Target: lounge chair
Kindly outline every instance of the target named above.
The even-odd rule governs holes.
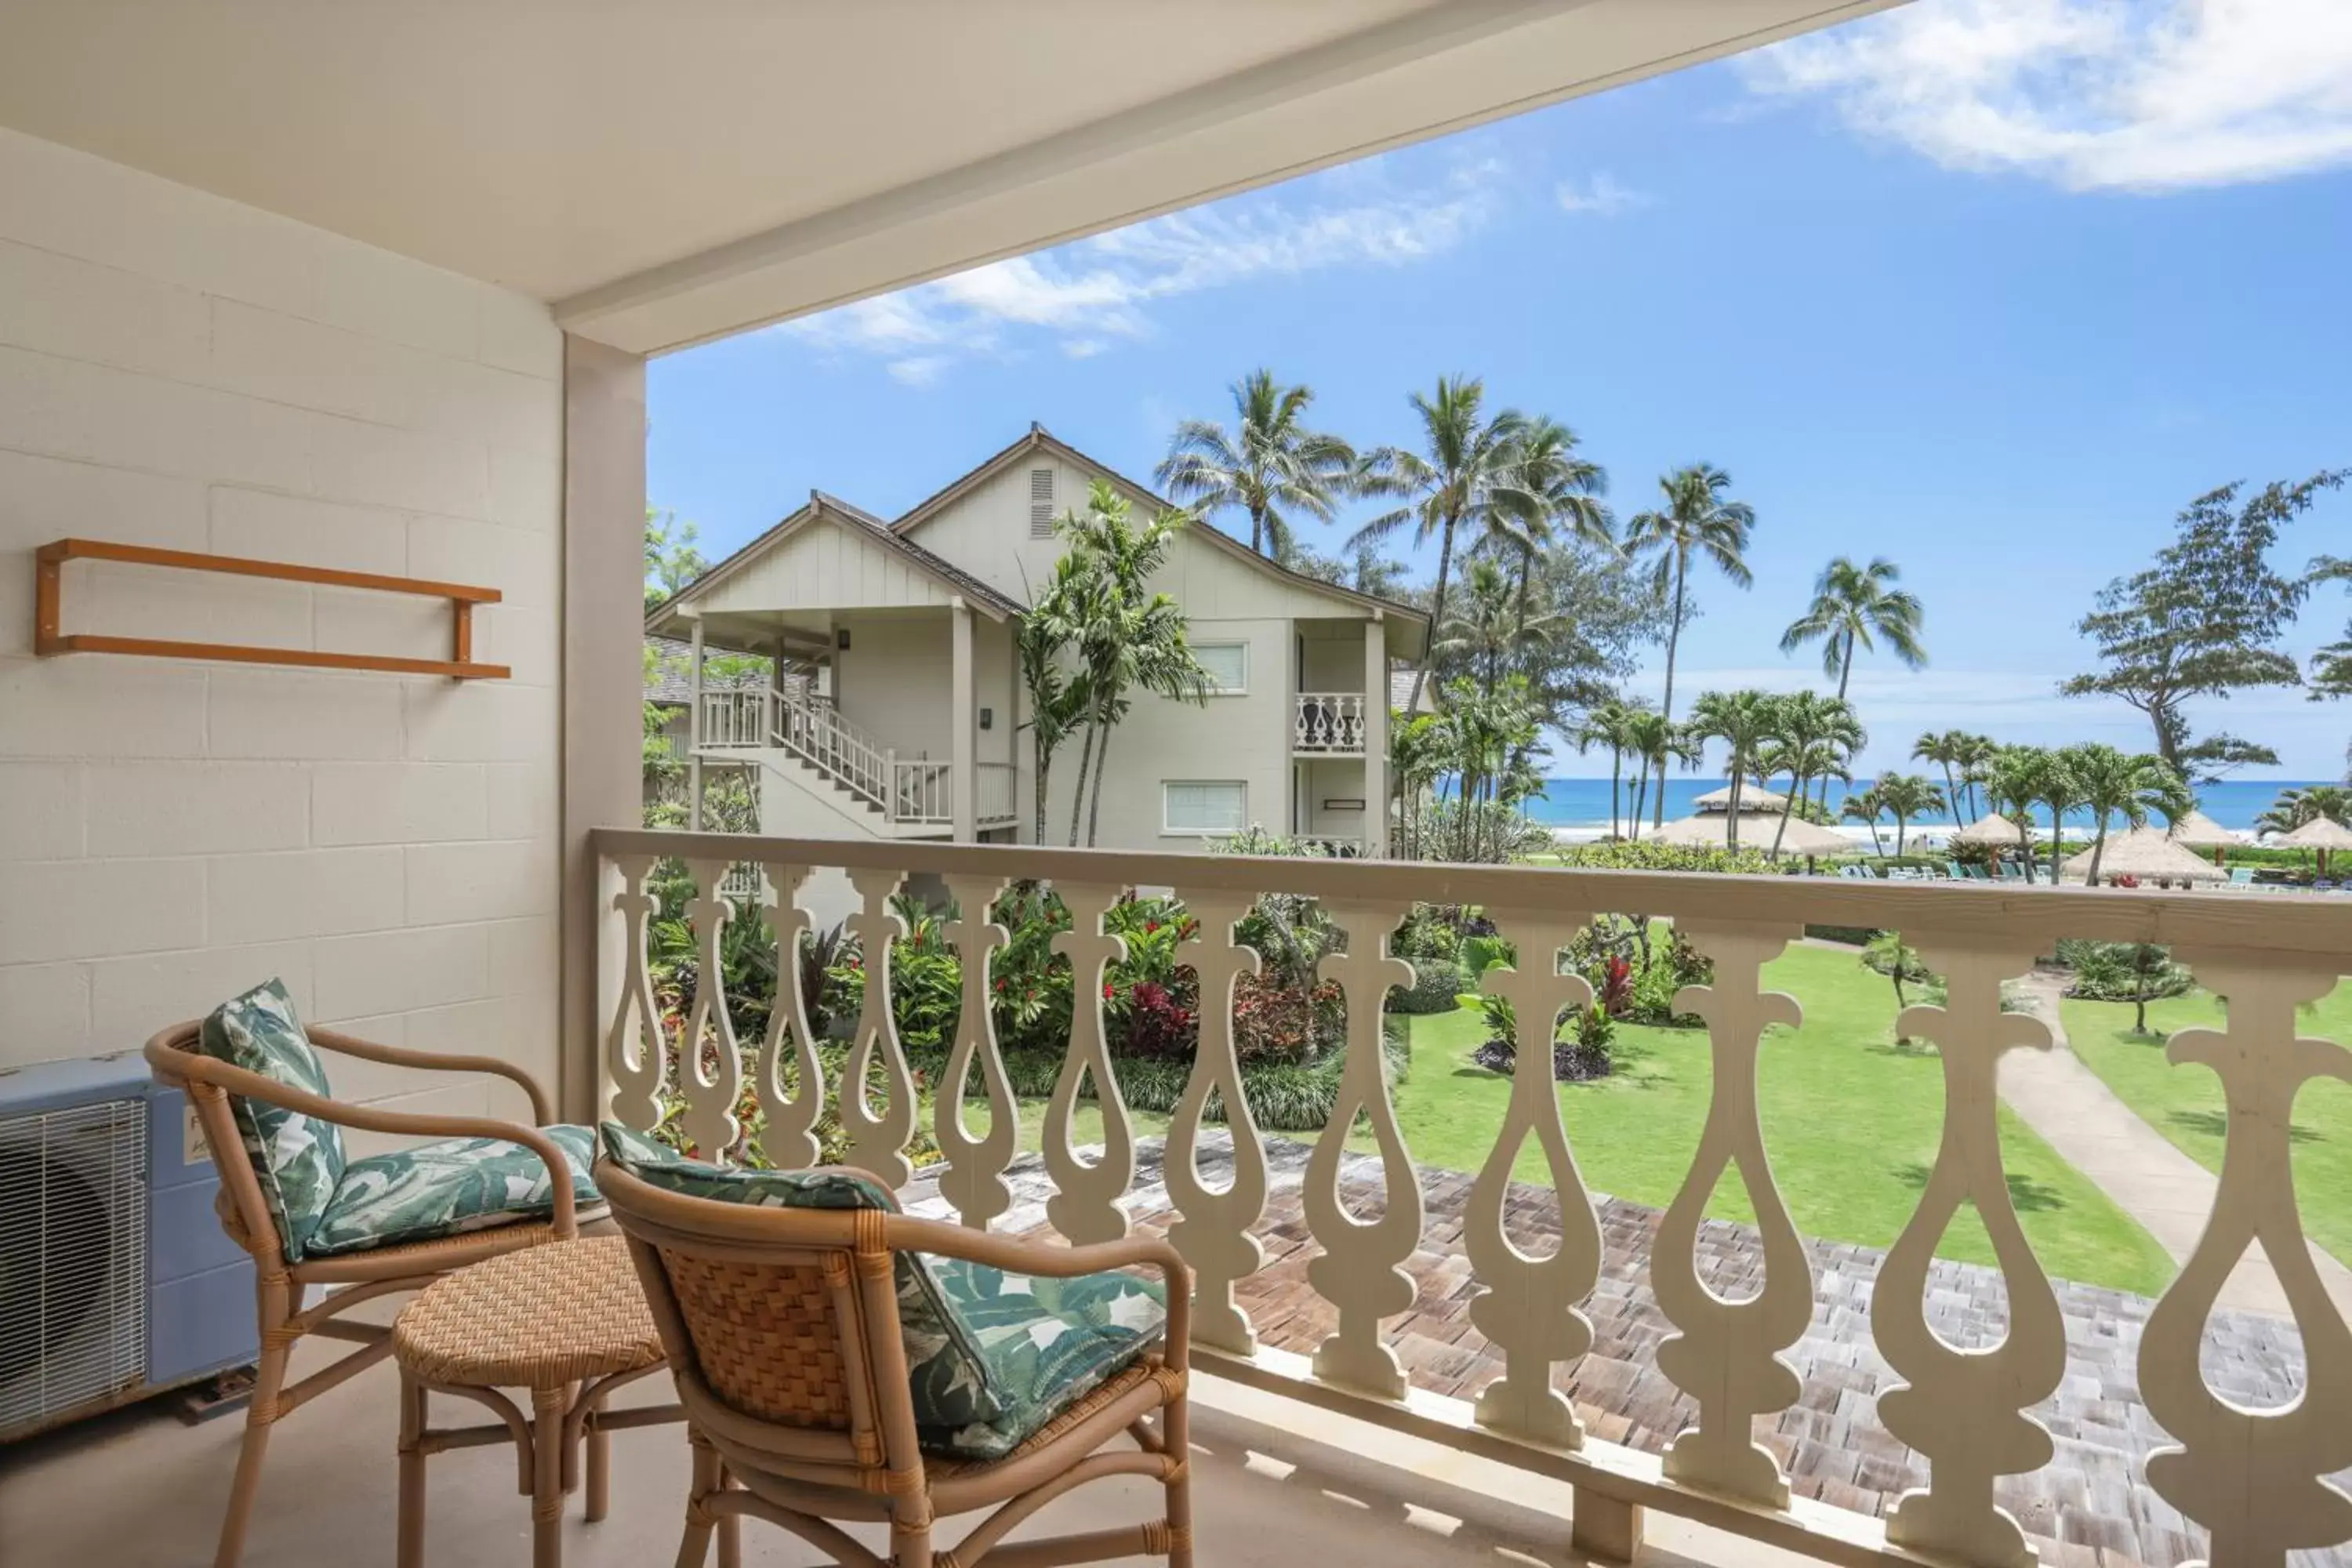
[[[800,1535],[833,1561],[880,1568],[880,1560],[844,1534],[836,1521],[888,1522],[891,1563],[906,1567],[979,1562],[1040,1506],[1079,1483],[1136,1475],[1162,1488],[1164,1516],[1082,1535],[1024,1540],[1003,1555],[1034,1566],[1157,1555],[1181,1568],[1192,1563],[1187,1436],[1188,1273],[1169,1242],[1140,1237],[1080,1247],[1030,1241],[901,1215],[890,1193],[864,1173],[837,1167],[789,1173],[723,1168],[678,1158],[610,1123],[595,1175],[629,1244],[688,1421],[695,1460],[679,1568],[701,1568],[718,1530],[723,1563],[740,1561],[740,1520],[759,1519]],[[988,1509],[951,1553],[933,1552],[936,1521]],[[1124,1433],[1138,1447],[1108,1447]]]
[[[2250,867],[2241,867],[2231,869],[2225,886],[2232,889],[2242,889],[2252,887],[2255,880],[2255,869]]]

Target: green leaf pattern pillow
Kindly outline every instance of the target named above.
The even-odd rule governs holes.
[[[230,1096],[232,1114],[278,1231],[281,1249],[289,1264],[305,1258],[310,1237],[344,1173],[346,1157],[340,1129],[332,1123],[245,1097]],[[275,978],[215,1008],[199,1028],[199,1052],[298,1089],[323,1097],[331,1093],[328,1079],[282,983]]]
[[[312,1256],[342,1255],[405,1242],[452,1237],[549,1215],[554,1207],[553,1186],[546,1162],[526,1146],[504,1140],[486,1137],[443,1140],[350,1163],[307,1242]],[[577,1205],[602,1203],[589,1173],[594,1155],[594,1135],[587,1127],[561,1125],[541,1129],[565,1156]]]

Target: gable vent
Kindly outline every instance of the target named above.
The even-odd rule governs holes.
[[[1029,533],[1031,538],[1051,538],[1054,532],[1055,471],[1051,467],[1030,469],[1031,507]]]

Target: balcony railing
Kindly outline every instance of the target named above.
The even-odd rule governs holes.
[[[1010,763],[980,763],[976,766],[976,815],[978,825],[982,827],[993,827],[1010,825],[1017,820],[1017,768]]]
[[[1293,748],[1297,752],[1361,755],[1364,752],[1366,732],[1366,700],[1362,693],[1335,692],[1315,693],[1302,692],[1296,698]]]
[[[839,1097],[850,1162],[903,1185],[919,1110],[915,1083],[891,1023],[889,939],[904,929],[887,902],[912,873],[939,876],[963,914],[945,930],[962,957],[963,1016],[930,1113],[945,1163],[937,1187],[965,1222],[982,1228],[1006,1209],[1016,1113],[989,1016],[990,958],[1007,935],[980,916],[1014,878],[1050,880],[1076,922],[1055,944],[1076,968],[1068,1052],[1042,1132],[1052,1224],[1076,1244],[1120,1237],[1137,1152],[1103,1028],[1102,980],[1122,945],[1100,922],[1129,888],[1171,887],[1199,921],[1181,953],[1200,978],[1199,1047],[1165,1142],[1164,1179],[1194,1285],[1195,1366],[1573,1484],[1577,1543],[1591,1554],[1624,1556],[1648,1507],[1835,1562],[2018,1568],[2032,1560],[2017,1522],[1995,1504],[1996,1482],[2050,1464],[2053,1440],[2030,1413],[2059,1389],[2068,1357],[2060,1303],[2020,1225],[2002,1168],[1995,1075],[2003,1052],[2050,1046],[2044,1025],[2001,1009],[2001,989],[2063,936],[2168,943],[2228,1005],[2225,1027],[2182,1031],[2169,1045],[2175,1070],[2211,1070],[2226,1097],[2227,1156],[2201,1239],[2147,1319],[2137,1350],[2140,1400],[2174,1444],[2146,1461],[2145,1485],[2210,1533],[2214,1564],[2283,1564],[2288,1552],[2352,1540],[2352,1504],[2321,1479],[2352,1466],[2352,1334],[2326,1295],[2299,1223],[2289,1156],[2292,1101],[2313,1078],[2352,1079],[2352,1052],[2296,1033],[2296,1009],[2333,990],[2352,952],[2352,900],[1887,883],[1171,855],[604,830],[595,836],[606,888],[605,1069],[610,1112],[643,1128],[674,1109],[684,1133],[705,1151],[735,1147],[750,1079],[765,1157],[788,1167],[815,1160],[820,1072],[793,962],[782,962],[768,1037],[736,1049],[720,986],[724,897],[690,903],[704,962],[688,1037],[717,1041],[673,1067],[647,981],[648,878],[658,858],[679,858],[706,889],[747,854],[765,866],[772,928],[791,943],[809,921],[792,900],[817,867],[847,870],[869,977],[843,1079],[884,1089]],[[1552,1380],[1594,1337],[1580,1307],[1600,1278],[1602,1240],[1551,1078],[1553,1019],[1590,1000],[1588,983],[1546,958],[1487,972],[1483,988],[1514,1002],[1520,1040],[1504,1122],[1469,1196],[1460,1243],[1477,1292],[1472,1317],[1506,1367],[1471,1403],[1411,1388],[1386,1327],[1416,1301],[1405,1265],[1423,1238],[1423,1192],[1381,1073],[1383,997],[1412,973],[1387,941],[1415,900],[1480,906],[1524,955],[1552,955],[1599,911],[1665,918],[1714,964],[1711,983],[1684,989],[1675,1006],[1705,1018],[1714,1062],[1708,1111],[1691,1166],[1654,1233],[1647,1275],[1671,1334],[1654,1360],[1695,1413],[1660,1458],[1588,1437]],[[1811,923],[1898,931],[1948,983],[1945,1005],[1908,1008],[1898,1028],[1937,1047],[1944,1087],[1940,1143],[1913,1213],[1872,1283],[1867,1328],[1903,1384],[1880,1398],[1875,1418],[1915,1452],[1927,1478],[1881,1521],[1798,1496],[1756,1430],[1802,1392],[1784,1356],[1813,1315],[1811,1261],[1780,1194],[1758,1114],[1758,1059],[1769,1028],[1801,1021],[1797,1001],[1765,988],[1761,971]],[[1259,1270],[1268,1162],[1245,1102],[1229,1008],[1236,978],[1258,961],[1231,935],[1260,893],[1317,899],[1348,940],[1318,970],[1342,988],[1347,1023],[1339,1100],[1306,1165],[1301,1205],[1318,1257],[1307,1274],[1331,1331],[1310,1358],[1262,1346],[1235,1289]],[[2233,1263],[2258,1241],[2282,1282],[2305,1351],[2303,1398],[2276,1409],[2243,1409],[2213,1392],[2200,1371],[2200,1336]],[[1931,1328],[1924,1297],[1937,1241],[1969,1204],[1990,1238],[2006,1293],[2008,1333],[1990,1349],[1958,1350]],[[1717,1184],[1737,1177],[1758,1218],[1763,1282],[1752,1296],[1727,1300],[1701,1282],[1699,1221]],[[1532,1256],[1507,1236],[1504,1201],[1514,1164],[1531,1144],[1559,1196],[1560,1234]],[[1360,1118],[1378,1152],[1378,1203],[1340,1193],[1343,1152]],[[1231,1179],[1203,1177],[1202,1109],[1213,1092],[1231,1110]],[[1074,1124],[1078,1081],[1090,1073],[1101,1099],[1102,1148],[1082,1159]],[[968,1089],[989,1098],[988,1133],[974,1136],[957,1111]],[[790,1059],[800,1089],[787,1100],[775,1087]],[[1869,1107],[1822,1106],[1821,1116],[1869,1116]]]
[[[776,695],[761,687],[703,691],[701,698],[700,743],[706,748],[757,748],[773,744],[772,708]]]

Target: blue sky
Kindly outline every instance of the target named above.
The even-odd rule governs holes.
[[[1927,603],[1927,671],[1865,662],[1853,690],[1873,736],[1863,767],[1898,766],[1920,729],[1964,725],[2019,742],[2147,743],[2144,721],[2122,706],[2057,700],[2053,681],[2089,664],[2072,626],[2106,579],[2146,563],[2186,500],[2231,479],[2297,478],[2352,458],[2352,11],[2327,0],[2179,10],[2069,0],[1923,0],[1916,6],[1774,51],[1690,70],[657,362],[651,375],[650,496],[695,523],[713,557],[738,546],[820,487],[889,515],[1013,440],[1033,418],[1115,468],[1146,478],[1179,416],[1228,416],[1226,384],[1257,364],[1316,388],[1318,421],[1363,446],[1412,439],[1406,394],[1454,371],[1483,375],[1491,399],[1565,420],[1608,470],[1621,516],[1647,506],[1660,472],[1701,458],[1727,469],[1758,514],[1751,592],[1709,583],[1684,645],[1676,689],[1820,682],[1817,661],[1776,648],[1831,555],[1887,553]],[[2244,695],[2197,715],[2276,747],[2284,778],[2339,775],[2352,710],[2283,692]],[[2309,513],[2283,554],[2352,553],[2352,493]],[[2290,644],[2299,653],[2340,636],[2352,603],[2336,588],[2314,602]],[[1660,658],[1633,685],[1654,695]],[[1314,542],[1336,553],[1345,525]]]

